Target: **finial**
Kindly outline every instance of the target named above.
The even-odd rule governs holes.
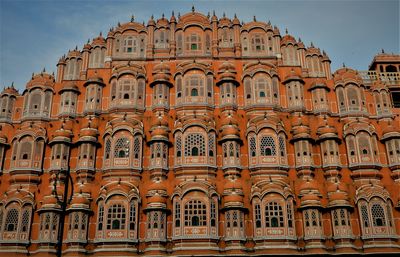
[[[134,15],[131,15],[131,22],[134,22]]]
[[[234,16],[235,20],[237,18],[237,14],[235,12]]]
[[[142,20],[142,25],[145,26],[145,22],[143,21]]]
[[[301,38],[299,37],[298,41],[301,42],[302,42]]]
[[[213,12],[213,16],[216,16],[215,11],[214,9]]]
[[[77,45],[76,44],[75,51],[79,50],[78,49]]]
[[[154,19],[154,15],[152,14],[151,16],[151,20],[153,20]]]
[[[14,87],[14,81],[12,81],[11,86],[13,89]]]
[[[102,31],[100,31],[99,36],[100,37],[102,37]]]
[[[271,26],[271,22],[272,21],[268,20],[268,25]]]
[[[314,47],[314,45],[312,41],[311,43],[311,47]]]
[[[162,19],[164,19],[164,13],[162,13]]]
[[[254,14],[253,19],[253,21],[256,22],[257,20],[256,21],[256,16]]]
[[[42,71],[42,73],[45,73],[46,72],[45,67],[44,67]]]
[[[342,67],[345,68],[346,67],[344,62],[343,61]]]
[[[55,75],[54,70],[52,73],[53,78]]]
[[[288,33],[288,29],[286,27],[285,30],[286,36]]]
[[[225,12],[223,12],[223,18],[227,17],[226,16]]]
[[[34,76],[34,73],[32,73],[32,80]]]
[[[180,19],[181,15],[180,17],[180,12],[178,12],[178,19]]]
[[[174,11],[172,11],[172,15],[170,16],[174,16]]]
[[[195,8],[193,4],[192,7],[192,12],[195,12]]]
[[[384,49],[382,47],[381,52],[381,53],[385,53]]]
[[[120,22],[118,22],[117,25],[119,28],[121,26]]]
[[[207,17],[209,20],[210,16],[210,12],[207,13]]]
[[[87,42],[88,45],[90,43],[90,39],[88,39]]]

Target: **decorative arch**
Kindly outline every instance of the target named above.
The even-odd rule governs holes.
[[[196,238],[200,237],[207,238],[213,238],[217,236],[218,232],[218,208],[219,196],[216,191],[216,188],[207,181],[185,181],[176,186],[171,197],[173,204],[174,238]]]

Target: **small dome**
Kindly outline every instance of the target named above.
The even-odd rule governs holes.
[[[298,49],[305,49],[305,45],[304,44],[301,40],[300,37],[297,44],[298,45]]]
[[[60,94],[65,91],[73,91],[78,93],[80,92],[78,87],[75,83],[71,82],[68,83],[64,86],[63,87],[59,92]]]
[[[337,183],[330,183],[326,189],[328,193],[339,192],[339,191],[342,192],[347,192],[347,188],[344,183],[339,182]]]
[[[313,55],[322,56],[322,55],[319,48],[314,47],[314,46],[311,42],[311,46],[310,47],[306,49],[306,57],[307,55],[311,56]]]
[[[72,202],[71,200],[71,205],[84,205],[88,206],[90,203],[90,201],[85,197],[83,196],[85,195],[79,194],[78,193],[77,197],[73,197]]]
[[[156,181],[155,181],[149,185],[148,190],[149,191],[165,191],[167,190],[166,186],[165,181],[158,180]]]
[[[96,118],[85,118],[87,119],[83,119],[81,125],[82,128],[93,128],[97,129],[99,124],[98,123],[98,119]]]
[[[27,89],[38,86],[43,87],[53,87],[55,83],[55,81],[54,76],[44,72],[41,72],[41,73],[33,75],[33,76],[26,86]]]
[[[231,137],[234,138],[240,138],[240,132],[238,127],[237,126],[227,125],[221,129],[221,137],[224,139]]]
[[[19,95],[18,91],[15,89],[13,85],[9,87],[6,87],[1,93],[1,95],[7,94],[10,95],[15,95],[15,96]]]
[[[343,83],[345,84],[349,82],[351,82],[359,84],[363,84],[363,81],[358,72],[358,71],[345,67],[338,69],[333,75],[333,77],[335,84],[339,83]]]
[[[69,139],[72,137],[72,132],[69,130],[67,130],[62,127],[62,128],[59,129],[54,132],[53,137],[54,135],[53,139],[57,137]]]
[[[91,45],[94,47],[95,46],[106,46],[106,41],[100,32],[100,35],[98,37],[94,38]]]
[[[294,45],[297,43],[295,38],[293,36],[286,34],[286,35],[282,37],[281,41],[281,45],[286,45],[290,43]]]
[[[231,180],[229,179],[224,185],[224,192],[225,190],[234,191],[239,191],[243,190],[243,188],[240,182],[241,181],[235,180]]]
[[[166,198],[161,196],[161,195],[156,194],[156,195],[151,196],[148,198],[148,202],[149,204],[152,203],[166,203]]]
[[[243,196],[242,196],[238,194],[230,194],[232,195],[227,195],[223,197],[223,199],[226,204],[229,203],[238,203],[236,202],[242,203],[243,201]]]
[[[223,116],[222,118],[221,116],[221,128],[222,126],[231,125],[238,126],[239,124],[238,120],[237,119],[235,114],[233,113],[228,113],[228,114]]]
[[[148,22],[148,26],[155,26],[156,24],[152,15]]]
[[[105,85],[102,78],[100,77],[96,74],[94,75],[89,77],[85,83],[84,82],[84,86],[87,86],[89,84],[98,84],[103,86]]]
[[[154,64],[153,73],[154,74],[161,72],[168,73],[170,74],[170,66],[165,62],[161,61],[161,62],[155,65]]]
[[[316,180],[312,179],[312,180],[303,181],[299,188],[301,192],[302,191],[317,191],[319,190],[318,183]]]
[[[164,138],[168,139],[168,132],[166,128],[164,127],[165,128],[158,126],[154,128],[152,128],[151,132],[152,140],[156,139],[157,138]]]
[[[93,128],[82,128],[80,131],[80,135],[79,133],[80,138],[88,137],[92,138],[96,138],[98,134],[99,134],[97,129]]]
[[[239,19],[238,19],[236,14],[235,13],[234,18],[232,21],[232,24],[235,25],[240,25],[240,23]]]
[[[67,57],[68,58],[76,58],[80,56],[81,54],[81,53],[77,48],[77,47],[73,50],[68,52]]]
[[[45,196],[43,202],[42,206],[53,206],[58,205],[57,199],[56,199],[54,195],[48,195],[46,198]]]

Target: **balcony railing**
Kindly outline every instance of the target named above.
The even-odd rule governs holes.
[[[387,72],[367,71],[359,71],[359,73],[363,80],[365,84],[371,84],[376,81],[380,81],[389,86],[391,86],[400,85],[400,72]]]

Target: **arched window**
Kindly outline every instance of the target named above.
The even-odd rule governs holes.
[[[265,51],[265,42],[264,35],[260,34],[254,34],[251,41],[251,50],[256,53]]]
[[[131,201],[130,205],[129,222],[129,229],[131,230],[135,230],[136,228],[136,205],[135,201]]]
[[[196,34],[197,33],[193,33],[191,34],[186,36],[186,51],[201,51],[202,49],[202,44],[200,35]]]
[[[204,97],[204,77],[200,75],[189,75],[185,76],[185,86],[186,96],[196,97],[201,96],[199,97]]]
[[[197,88],[193,88],[191,91],[191,96],[198,96],[198,92]]]
[[[107,225],[107,229],[110,230],[120,230],[125,229],[126,216],[126,212],[125,207],[121,204],[114,204],[108,208]]]
[[[176,137],[176,144],[175,142],[176,150],[176,157],[181,157],[182,155],[182,143],[181,136],[179,133]]]
[[[130,142],[128,138],[122,137],[123,138],[118,138],[116,142],[115,141],[114,153],[114,157],[119,158],[127,158],[129,157],[130,149]]]
[[[270,136],[262,136],[260,142],[260,152],[261,156],[275,156],[276,154],[276,148],[274,139]]]
[[[99,204],[98,212],[97,229],[98,231],[102,231],[103,229],[104,213],[104,207],[102,203]]]
[[[89,68],[103,68],[104,66],[104,61],[106,50],[105,48],[102,48],[98,46],[92,49],[89,58]]]
[[[185,140],[185,156],[205,156],[205,140],[203,135],[199,133],[194,133],[188,135]]]
[[[105,157],[103,157],[107,160],[110,159],[111,155],[111,142],[110,138],[107,138],[105,144]]]
[[[8,210],[7,215],[5,221],[5,228],[4,230],[8,232],[16,232],[18,228],[19,211],[16,208],[12,208]]]
[[[57,240],[57,236],[59,220],[59,214],[54,212],[43,212],[40,216],[40,232],[39,237],[42,242],[53,242],[53,243]]]
[[[371,238],[371,236],[377,236],[381,237],[386,236],[392,237],[396,233],[393,226],[393,221],[390,201],[385,201],[379,197],[373,197],[368,203],[365,199],[361,199],[358,203],[362,232],[363,238]]]
[[[184,218],[185,222],[185,226],[206,226],[207,224],[207,211],[206,204],[203,202],[199,200],[191,200],[185,204],[185,208],[184,212],[185,214]]]
[[[249,139],[249,140],[250,156],[252,157],[256,157],[256,140],[254,136],[251,136]]]
[[[254,207],[255,218],[255,222],[256,228],[260,228],[262,227],[261,216],[261,209],[259,204],[255,204]]]
[[[266,227],[284,227],[284,222],[283,209],[281,205],[276,202],[269,202],[265,207],[265,221]]]
[[[361,217],[363,219],[361,220],[364,227],[369,227],[370,225],[368,210],[368,208],[366,204],[363,204],[361,205],[360,206]]]
[[[174,210],[175,216],[174,214],[175,223],[175,227],[180,227],[181,223],[180,220],[181,220],[180,216],[181,214],[180,203],[177,201],[176,201],[174,206]]]
[[[374,204],[371,206],[371,210],[373,225],[376,226],[386,226],[385,212],[383,207],[379,204]]]
[[[168,48],[169,46],[169,30],[168,30],[161,28],[162,29],[157,29],[155,32],[154,38],[154,42],[155,48]]]

